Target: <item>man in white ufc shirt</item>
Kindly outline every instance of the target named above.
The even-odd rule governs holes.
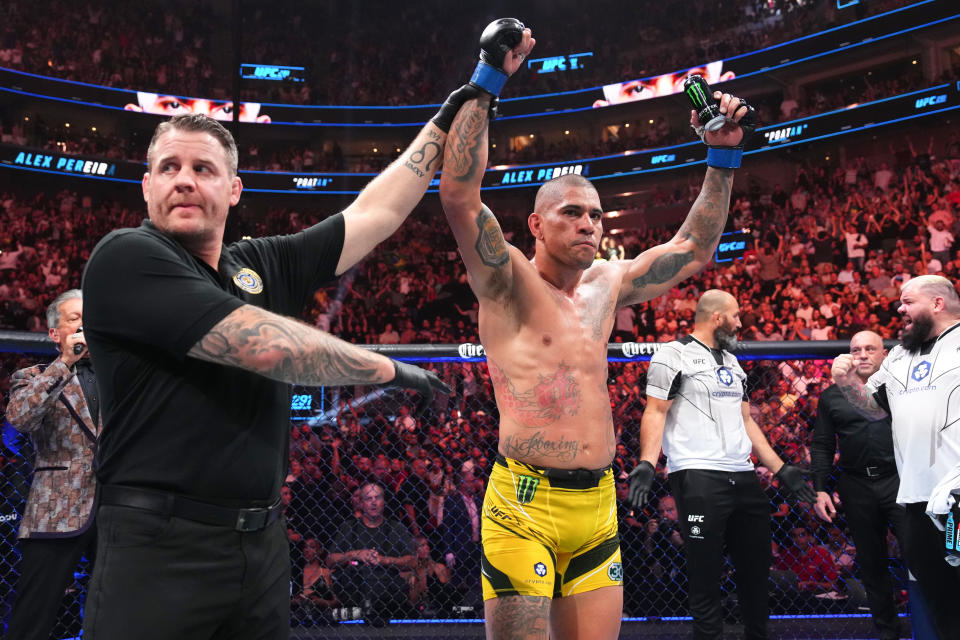
[[[832,370],[835,382],[853,406],[869,417],[891,416],[895,457],[901,480],[897,500],[906,507],[903,537],[906,564],[918,581],[941,638],[960,638],[960,620],[952,610],[960,590],[960,568],[951,567],[944,560],[944,536],[925,514],[927,503],[935,486],[960,459],[960,299],[951,281],[939,276],[925,275],[911,279],[901,291],[899,312],[905,321],[900,345],[892,349],[877,371],[864,384],[857,376],[850,354],[842,354],[835,359]]]
[[[662,446],[667,462],[671,490],[678,507],[686,557],[689,604],[696,640],[722,637],[723,608],[721,602],[720,576],[725,543],[737,570],[737,588],[746,639],[767,639],[768,597],[767,589],[770,560],[770,506],[755,473],[750,451],[779,478],[781,485],[804,501],[813,503],[816,497],[799,468],[782,462],[750,414],[744,372],[730,350],[737,345],[737,332],[741,327],[738,302],[731,294],[718,290],[705,291],[697,305],[693,334],[665,345],[651,360],[647,384],[647,406],[641,422],[641,461],[631,474],[629,498],[637,509],[647,500]]]

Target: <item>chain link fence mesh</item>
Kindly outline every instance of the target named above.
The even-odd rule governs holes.
[[[291,638],[310,637],[311,629],[362,618],[473,619],[482,617],[476,537],[472,522],[463,495],[479,506],[497,447],[497,412],[484,362],[442,357],[417,363],[436,370],[455,391],[450,397],[438,397],[419,420],[410,415],[416,400],[401,391],[364,387],[292,388],[290,433],[290,467],[282,493],[291,554]],[[683,546],[677,524],[677,512],[662,465],[658,466],[653,501],[639,513],[625,505],[627,475],[638,459],[640,418],[645,405],[646,360],[610,362],[609,389],[619,444],[614,462],[624,569],[624,617],[668,618],[688,616]],[[766,469],[756,471],[770,500],[774,558],[769,586],[771,615],[867,614],[866,592],[858,576],[856,551],[838,503],[838,516],[831,525],[817,519],[808,504],[790,505]],[[782,459],[809,468],[809,446],[820,391],[829,384],[827,361],[801,357],[793,360],[745,359],[753,415]],[[358,562],[327,568],[330,553],[347,551],[338,530],[361,513],[361,488],[370,481],[384,488],[384,516],[393,522],[399,543],[413,559],[406,568],[360,566]],[[31,480],[31,443],[6,425],[3,440],[3,485],[0,512],[0,601],[6,618],[15,592],[18,563],[16,532]],[[53,638],[78,636],[89,567],[82,562],[64,598]],[[802,544],[823,549],[812,554],[820,559],[805,577],[793,574],[781,560],[782,552],[792,546],[791,531],[804,526],[812,536]],[[887,555],[901,612],[906,610],[906,575],[895,538],[889,534]],[[738,618],[732,565],[727,561],[719,579],[730,622]],[[3,379],[15,369],[51,359],[45,356],[3,355]]]

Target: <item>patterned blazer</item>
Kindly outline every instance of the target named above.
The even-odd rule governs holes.
[[[19,432],[30,433],[36,450],[33,481],[19,530],[19,538],[43,538],[78,536],[92,524],[96,489],[93,466],[97,428],[92,419],[80,384],[74,372],[59,358],[47,366],[36,366],[20,370],[13,374],[9,401],[5,417]]]

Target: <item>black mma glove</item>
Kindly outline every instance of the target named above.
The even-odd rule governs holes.
[[[490,23],[484,30],[480,38],[480,59],[470,80],[470,84],[490,94],[495,97],[499,95],[502,88],[509,76],[503,68],[506,55],[515,47],[521,43],[525,26],[518,20],[514,18],[501,18]]]
[[[497,118],[499,103],[498,96],[509,75],[503,69],[504,61],[508,53],[522,41],[524,26],[520,21],[512,18],[503,18],[490,23],[483,32],[480,39],[480,59],[468,84],[461,87],[450,94],[431,122],[447,134],[454,118],[464,103],[479,96],[482,90],[492,97],[488,113],[490,122]]]
[[[631,472],[628,477],[629,485],[627,501],[633,508],[638,510],[645,506],[649,499],[655,475],[655,469],[648,461],[644,460],[639,463]]]
[[[794,465],[788,464],[784,464],[781,468],[774,476],[779,479],[781,486],[786,488],[794,499],[812,504],[816,502],[817,497],[815,492],[806,481],[802,469]]]
[[[481,90],[471,84],[466,84],[450,94],[437,113],[431,120],[437,127],[448,134],[454,118],[464,103],[480,95]],[[499,98],[492,97],[488,111],[489,121],[493,121],[498,116]]]
[[[421,396],[414,413],[414,417],[419,418],[429,405],[437,391],[450,395],[452,391],[435,373],[413,365],[394,360],[395,378],[382,385],[388,387],[397,387],[418,392]]]

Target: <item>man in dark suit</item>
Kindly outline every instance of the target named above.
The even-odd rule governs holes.
[[[60,351],[60,357],[47,365],[30,367],[13,373],[6,418],[15,429],[31,435],[36,452],[33,481],[19,530],[21,559],[19,580],[6,637],[10,640],[46,640],[52,630],[60,603],[82,555],[94,553],[96,535],[93,520],[95,489],[93,458],[100,421],[97,388],[82,332],[82,302],[80,290],[74,289],[61,294],[47,308],[47,320],[50,336]]]

